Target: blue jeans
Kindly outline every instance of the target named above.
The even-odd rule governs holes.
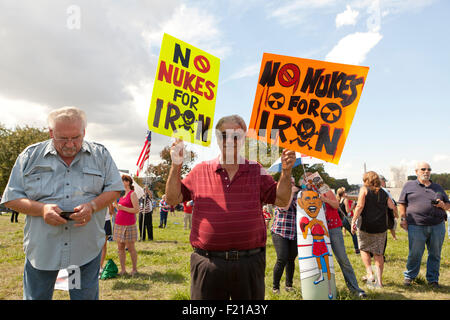
[[[447,218],[448,216],[447,220],[448,222],[447,225],[448,223],[448,228],[447,233],[449,240],[450,238],[450,212],[447,212]]]
[[[165,227],[167,223],[168,212],[160,212],[160,226],[158,227]]]
[[[351,229],[351,217],[344,217],[344,220],[343,218],[342,223],[345,229],[349,232],[352,237],[353,244],[356,252],[359,252],[359,247],[356,233],[354,234],[352,234]]]
[[[332,250],[334,256],[339,264],[343,274],[346,284],[350,291],[354,293],[365,292],[359,288],[355,274],[352,266],[350,262],[346,253],[345,245],[343,236],[341,228],[334,228],[328,230],[329,232]]]
[[[52,298],[55,284],[59,270],[53,271],[41,270],[35,269],[26,258],[23,280],[23,300],[51,300]],[[101,251],[98,256],[86,264],[80,267],[80,271],[81,289],[69,289],[70,300],[99,300],[99,285],[98,281],[100,265]]]
[[[406,270],[404,273],[404,277],[410,279],[415,279],[419,273],[422,258],[426,245],[428,252],[427,265],[426,278],[429,283],[434,282],[438,282],[439,278],[440,261],[441,257],[441,251],[445,237],[445,222],[432,226],[428,226],[408,225],[409,253],[406,266]]]

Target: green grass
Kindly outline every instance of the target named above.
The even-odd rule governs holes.
[[[124,299],[139,300],[188,300],[190,296],[190,278],[189,263],[192,250],[189,241],[189,230],[183,230],[183,215],[180,211],[169,215],[167,229],[158,229],[159,220],[159,214],[154,214],[153,220],[154,226],[154,241],[136,242],[136,246],[138,253],[138,267],[139,275],[134,277],[128,276],[106,280],[100,280],[100,299],[109,300],[120,300]],[[348,232],[344,237],[348,255],[356,274],[359,284],[368,294],[367,300],[400,300],[404,299],[427,300],[450,300],[450,241],[446,235],[442,253],[440,276],[441,289],[433,290],[427,285],[425,277],[427,251],[425,251],[419,276],[414,284],[409,288],[403,287],[403,277],[408,251],[407,233],[401,229],[397,229],[398,240],[394,241],[390,235],[386,252],[387,260],[383,276],[384,288],[370,291],[360,280],[365,273],[365,269],[359,255],[354,254],[351,238]],[[19,223],[10,224],[10,214],[3,214],[0,218],[0,284],[0,300],[22,299],[22,280],[24,257],[22,246],[23,228],[25,215],[19,214]],[[267,242],[266,291],[265,300],[301,300],[301,287],[298,269],[298,264],[294,277],[294,291],[288,293],[284,289],[284,274],[281,280],[280,294],[272,294],[272,274],[276,256],[270,235]],[[335,260],[336,276],[338,299],[343,300],[358,299],[349,293],[338,264]],[[107,259],[112,258],[118,265],[117,247],[115,242],[108,242],[108,250]],[[58,300],[68,300],[68,292],[55,290],[53,299]],[[127,270],[131,272],[131,261],[127,255]]]

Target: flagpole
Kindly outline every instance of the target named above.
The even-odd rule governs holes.
[[[145,217],[146,213],[145,212],[147,196],[145,189],[145,179],[144,181],[144,200],[143,213],[142,226],[141,235],[141,240],[142,240],[145,230]],[[143,168],[146,168],[146,166],[145,165],[148,160],[149,162],[149,157],[148,155],[148,159],[144,161],[144,165]],[[144,174],[146,170],[144,169]],[[150,154],[150,151],[149,152]]]
[[[147,130],[147,135],[144,146],[142,150],[138,159],[137,165],[138,167],[136,175],[138,176],[141,170],[144,169],[146,162],[149,161],[150,148],[151,144],[151,131]],[[145,214],[146,196],[145,189],[144,191],[144,205],[142,215],[143,213],[142,222],[142,228],[140,228],[140,240],[142,240],[143,232],[145,229]]]
[[[147,194],[145,191],[145,178],[144,181],[144,207],[142,211],[142,225],[141,236],[141,240],[142,240],[145,230],[145,208],[147,204]],[[144,161],[144,166],[141,168],[146,168],[145,167],[145,163],[150,160],[150,154],[148,158],[148,159]],[[145,171],[145,169],[144,169],[144,173]]]

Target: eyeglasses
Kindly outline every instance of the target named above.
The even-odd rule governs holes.
[[[419,170],[423,171],[427,171],[431,172],[431,168],[422,168]]]
[[[80,142],[81,139],[82,141],[82,136],[76,136],[78,137],[70,138],[53,138],[53,139],[55,142],[65,144],[69,142],[75,143],[76,142]]]

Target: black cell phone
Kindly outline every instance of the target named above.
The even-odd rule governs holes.
[[[434,205],[438,204],[440,202],[437,200],[431,200],[431,204]]]
[[[70,217],[71,213],[72,214],[76,212],[70,212],[64,211],[60,213],[60,216],[65,219],[68,220],[73,220]]]

